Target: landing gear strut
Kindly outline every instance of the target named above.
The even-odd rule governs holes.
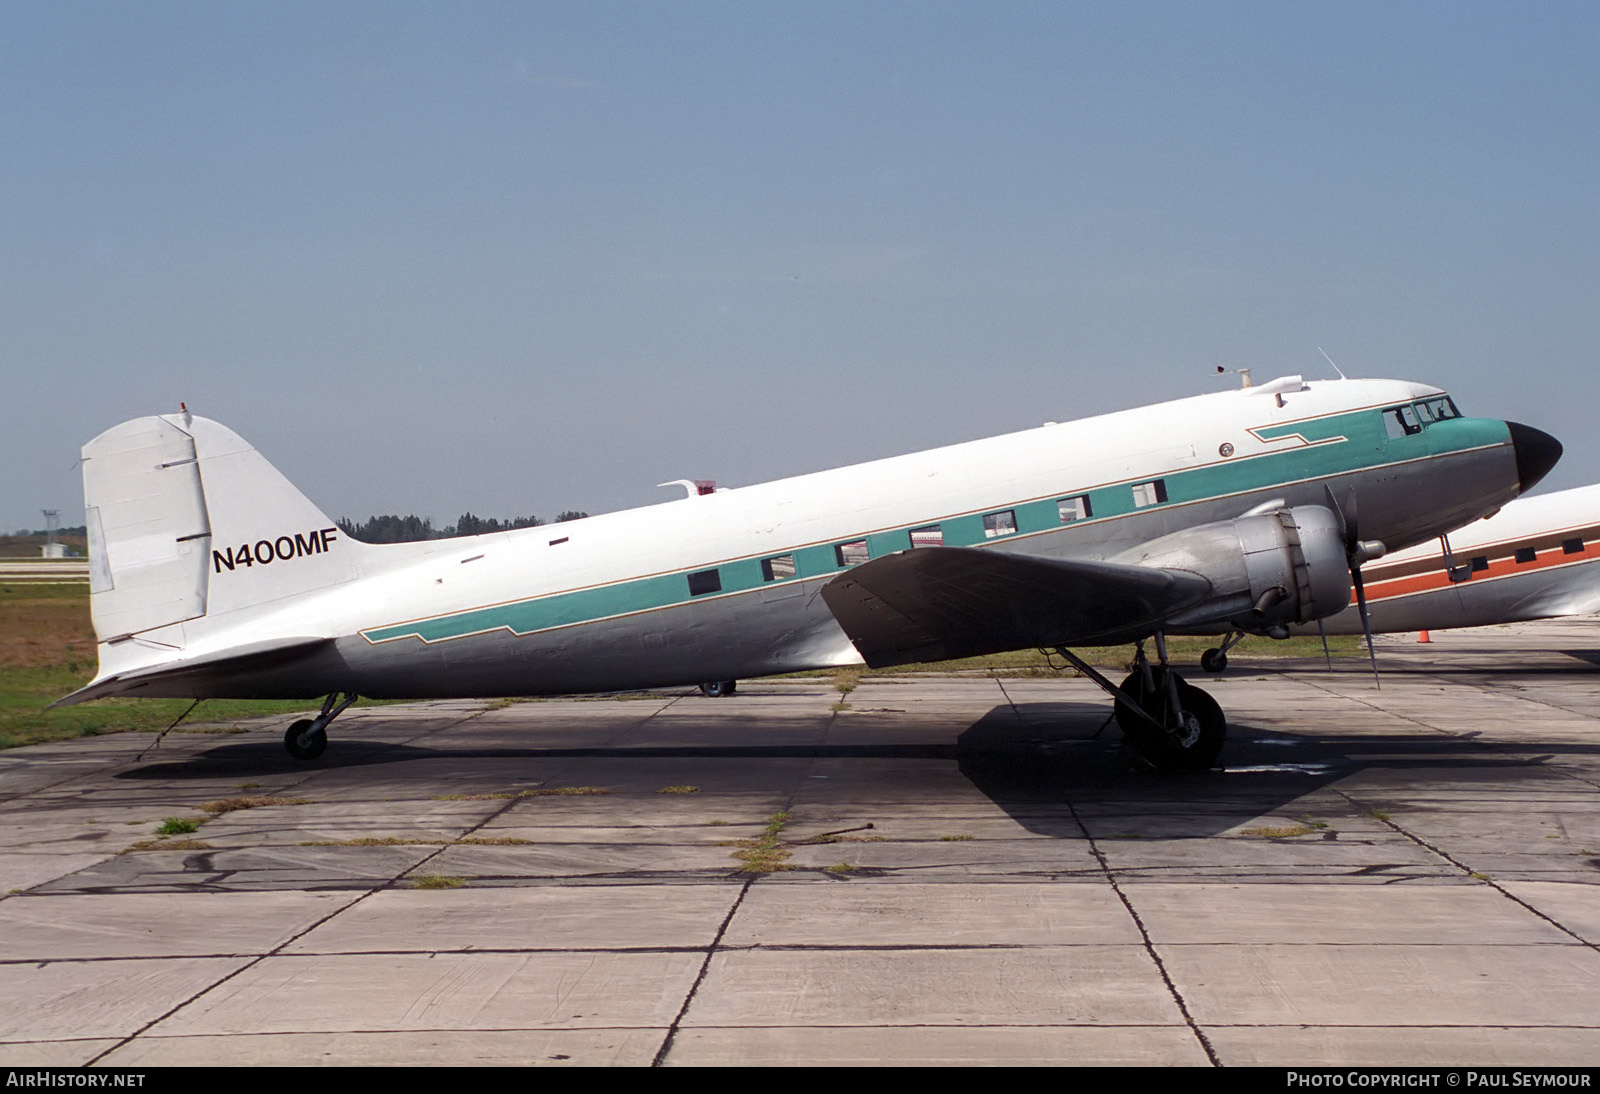
[[[321,755],[327,745],[326,727],[340,713],[357,700],[358,696],[354,693],[344,693],[334,692],[327,697],[318,716],[313,719],[302,719],[292,724],[285,733],[284,741],[285,747],[291,756],[298,760],[312,760]]]
[[[1116,719],[1129,745],[1154,767],[1164,771],[1202,771],[1215,765],[1226,737],[1226,717],[1211,695],[1185,681],[1168,666],[1164,634],[1158,632],[1155,637],[1159,664],[1153,665],[1146,658],[1143,641],[1137,644],[1133,671],[1119,687],[1065,648],[1056,650],[1079,670],[1114,697]]]

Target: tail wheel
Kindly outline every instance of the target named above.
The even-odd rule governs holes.
[[[702,693],[708,697],[717,698],[732,696],[737,692],[737,680],[721,680],[703,683],[699,686]]]
[[[328,741],[325,729],[315,726],[314,720],[303,719],[292,724],[285,733],[284,743],[287,750],[296,760],[313,760],[320,756],[326,748]]]

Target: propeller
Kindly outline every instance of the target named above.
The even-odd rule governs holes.
[[[1341,506],[1330,485],[1324,483],[1329,506],[1338,519],[1344,536],[1344,546],[1376,685],[1381,688],[1367,603],[1361,571],[1362,564],[1382,556],[1386,548],[1380,541],[1362,541],[1359,536],[1359,521],[1356,496],[1353,491],[1347,496],[1345,505]]]

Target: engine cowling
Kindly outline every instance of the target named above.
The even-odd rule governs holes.
[[[1349,604],[1352,585],[1338,516],[1324,506],[1297,506],[1199,526],[1156,539],[1117,555],[1112,561],[1191,572],[1211,581],[1212,596],[1168,621],[1168,630],[1218,630],[1220,625],[1255,634],[1272,633],[1293,624],[1310,622],[1336,613]]]

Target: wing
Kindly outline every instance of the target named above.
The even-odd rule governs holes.
[[[955,658],[1032,647],[1113,644],[1149,635],[1160,622],[1209,596],[1212,583],[1195,573],[1135,565],[1052,559],[983,549],[944,547],[907,550],[870,561],[834,578],[821,589],[826,604],[870,667]]]

